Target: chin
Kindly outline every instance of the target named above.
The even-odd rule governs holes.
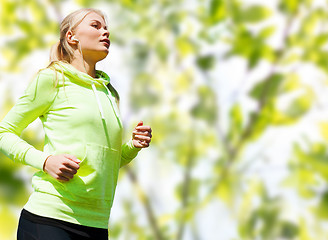
[[[93,54],[94,56],[94,60],[97,62],[102,60],[106,58],[108,54],[108,50],[107,48],[104,52],[104,50],[100,51],[96,51],[98,52]]]
[[[104,46],[99,47],[99,46],[97,47],[90,47],[82,49],[83,55],[84,57],[93,59],[94,60],[100,59],[99,60],[99,61],[103,59],[108,55],[109,51],[109,49]]]
[[[100,61],[106,58],[108,54],[108,51],[106,54],[100,55],[98,62],[99,61]]]

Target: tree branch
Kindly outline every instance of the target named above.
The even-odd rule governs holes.
[[[141,188],[136,175],[133,171],[129,166],[125,166],[127,173],[137,192],[137,194],[140,200],[141,201],[146,212],[147,218],[153,232],[155,239],[156,240],[164,240],[164,238],[159,228],[155,214],[150,202],[149,198],[144,192]]]
[[[193,151],[195,143],[194,142],[195,137],[195,133],[192,129],[190,138],[190,143],[189,152],[187,158],[187,162],[184,173],[184,179],[182,191],[182,216],[180,220],[178,229],[177,240],[181,240],[183,236],[186,222],[185,219],[186,215],[186,211],[188,207],[189,203],[190,188],[191,180],[191,173],[194,163],[194,151]]]
[[[275,73],[274,69],[285,53],[289,49],[283,48],[277,52],[277,57],[270,70],[266,78],[265,78],[268,83],[263,89],[259,101],[259,105],[258,109],[251,119],[241,135],[239,141],[233,146],[229,145],[227,137],[222,143],[227,147],[227,156],[228,161],[224,164],[222,174],[218,178],[215,184],[211,188],[208,194],[202,202],[200,206],[206,206],[216,194],[217,190],[220,186],[223,180],[229,173],[231,167],[236,160],[241,150],[244,143],[249,137],[253,131],[255,124],[258,120],[260,118],[261,112],[265,106],[267,101],[267,92],[270,87],[270,83],[271,83],[270,79],[273,75]],[[293,18],[291,15],[287,22],[282,41],[285,43],[289,34]],[[217,128],[219,133],[221,132],[218,123]]]

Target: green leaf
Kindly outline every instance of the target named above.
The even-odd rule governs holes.
[[[316,239],[312,237],[311,230],[307,224],[306,225],[306,221],[303,217],[302,219],[301,217],[299,225],[300,235],[299,233],[300,237],[299,239],[302,240],[314,240]]]
[[[213,25],[214,24],[216,24],[224,19],[227,15],[227,14],[225,6],[224,0],[213,0],[210,2],[209,11],[209,23]]]
[[[230,174],[221,180],[220,184],[217,190],[217,194],[218,198],[224,202],[226,204],[231,207],[234,205],[235,201],[234,202],[235,198],[236,191],[238,187],[238,181],[235,175],[231,174]]]
[[[277,95],[280,86],[283,81],[284,77],[283,75],[279,74],[275,74],[273,75],[267,79],[256,84],[251,91],[250,94],[251,97],[257,100],[259,100],[265,97],[266,98],[271,98]]]
[[[96,4],[97,0],[75,0],[76,3],[81,6],[86,7],[92,7],[92,5]],[[128,0],[124,0],[122,1],[126,1]]]
[[[256,23],[262,21],[266,19],[272,15],[272,11],[268,8],[263,6],[264,5],[255,5],[248,7],[240,12],[238,18],[239,21],[245,23]]]
[[[215,64],[215,57],[212,55],[207,55],[205,56],[201,56],[196,59],[196,62],[199,67],[203,70],[205,71],[209,70],[213,68]]]
[[[1,164],[0,167],[0,201],[5,201],[9,203],[20,205],[24,204],[28,197],[27,195],[28,195],[27,189],[25,189],[24,180],[19,178],[16,175],[16,171],[21,167],[19,166],[14,166]],[[4,155],[0,155],[0,160],[4,160],[2,156]],[[5,159],[5,161],[10,161],[9,159]]]
[[[303,38],[305,37],[303,36],[298,33],[291,33],[289,34],[291,35],[287,36],[286,41],[288,47],[304,47],[304,44],[305,46],[307,40]]]
[[[131,99],[130,97],[132,107],[135,109],[139,109],[146,106],[152,106],[156,104],[157,104],[160,99],[159,98],[158,92],[160,87],[157,81],[151,75],[143,73],[142,73],[137,76],[136,77],[132,83],[131,94]]]
[[[310,110],[311,106],[312,106],[313,98],[311,95],[312,94],[304,94],[297,98],[292,101],[289,106],[286,110],[285,112],[288,117],[296,119],[301,117]]]
[[[327,45],[328,33],[323,33],[319,34],[319,35],[315,37],[315,41],[314,45],[319,48],[324,46],[326,43]]]
[[[229,141],[234,142],[235,142],[240,138],[242,131],[243,121],[243,117],[242,110],[240,104],[236,104],[231,108],[230,113],[230,127],[229,131],[228,136]]]
[[[288,176],[282,183],[282,185],[288,187],[292,187],[297,188],[307,186],[314,186],[319,184],[317,177],[316,179],[316,174],[311,170],[307,170],[305,167],[304,170],[300,164],[299,166],[291,169],[294,172]],[[296,169],[299,168],[301,169]]]
[[[248,67],[251,69],[255,67],[259,62],[263,60],[267,60],[271,62],[276,59],[276,54],[272,47],[265,43],[265,38],[261,36],[257,36],[248,29],[242,25],[237,27],[235,31],[233,39],[229,40],[230,45],[232,45],[231,50],[227,53],[227,57],[235,55],[241,56],[247,59]]]
[[[327,220],[328,218],[328,193],[326,190],[321,196],[320,202],[319,203],[314,209],[314,211],[317,217]]]
[[[247,139],[245,140],[252,141],[253,141],[262,135],[266,128],[270,125],[271,119],[272,110],[271,104],[267,104],[262,110],[260,113],[255,112],[251,112],[250,115],[250,119],[255,119],[253,123],[252,124],[252,130],[247,137]]]
[[[166,61],[169,55],[169,50],[166,45],[167,44],[164,44],[161,40],[160,43],[159,41],[157,45],[156,43],[155,50],[158,56],[162,61]]]
[[[18,5],[15,1],[11,1],[3,0],[2,2],[1,0],[0,16],[0,20],[1,32],[3,32],[5,34],[11,34],[14,32],[13,23],[14,25],[17,20],[17,17],[16,10],[18,6]]]
[[[326,142],[328,142],[328,122],[321,122],[319,125],[320,132],[322,137],[323,137]]]
[[[280,89],[284,92],[290,92],[296,90],[298,90],[302,88],[302,86],[299,75],[295,73],[291,73],[286,76],[285,80],[282,85],[282,89]]]
[[[198,97],[199,95],[198,103],[192,108],[191,113],[193,117],[204,120],[211,124],[214,124],[217,120],[218,116],[217,101],[215,92],[210,88],[207,86],[200,86],[198,89]]]
[[[276,110],[275,112],[277,117],[274,118],[273,124],[290,123],[294,122],[298,120],[303,116],[311,109],[314,99],[314,94],[310,88],[302,85],[299,87],[303,87],[303,93],[298,95],[298,96],[288,103],[287,107],[286,107],[281,111]],[[298,80],[296,75],[296,79],[292,79],[290,80],[295,83],[292,87],[293,83],[288,86],[287,84],[287,88],[297,87],[298,83]],[[298,88],[299,91],[302,88]]]
[[[293,63],[295,63],[301,61],[302,57],[302,53],[290,51],[291,52],[286,53],[286,54],[282,59],[281,61],[280,61],[282,65],[289,65]]]
[[[264,28],[260,31],[259,36],[259,37],[264,39],[268,38],[274,34],[276,30],[277,27],[275,26],[269,26]]]
[[[260,53],[261,58],[262,56],[263,61],[264,59],[270,62],[272,62],[276,59],[276,55],[274,50],[271,46],[267,45],[262,45],[264,46],[259,47]],[[259,61],[261,60],[260,58]]]
[[[327,56],[328,52],[327,50],[323,50],[307,49],[307,50],[303,56],[302,60],[306,61],[307,62],[316,64],[319,68],[327,73],[328,71],[327,64],[328,66],[328,60]]]
[[[183,182],[177,185],[176,188],[175,194],[179,200],[180,201],[185,198],[187,197],[187,200],[189,204],[193,202],[197,201],[199,195],[199,191],[201,184],[200,180],[193,178],[192,180],[191,178],[186,186],[186,182]]]
[[[196,52],[196,47],[194,43],[187,37],[183,36],[176,39],[176,46],[179,54],[183,57],[185,57]]]
[[[194,77],[192,72],[190,71],[185,71],[176,77],[176,78],[174,82],[174,89],[175,93],[179,95],[182,94],[188,94],[189,91],[191,91],[192,81],[192,80]]]
[[[279,222],[280,233],[280,237],[284,238],[285,239],[292,239],[298,236],[299,232],[299,227],[295,224],[291,222],[285,221],[281,221],[283,222]]]
[[[316,36],[318,27],[320,27],[320,23],[324,21],[323,19],[326,17],[326,13],[324,12],[319,8],[318,9],[310,12],[303,20],[301,26],[300,34],[303,36],[311,37],[311,38]]]
[[[3,204],[1,204],[0,215],[0,239],[14,239],[15,233],[15,231],[17,227],[17,218],[15,213],[7,206]]]
[[[296,13],[298,10],[300,5],[299,0],[281,0],[279,5],[279,9],[283,12],[290,14],[296,14]]]

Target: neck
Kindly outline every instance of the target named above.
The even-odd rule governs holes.
[[[79,55],[72,60],[70,64],[76,68],[78,70],[82,72],[86,73],[92,77],[95,78],[96,76],[96,72],[95,67],[96,63],[92,61],[89,61],[81,57],[83,56]]]

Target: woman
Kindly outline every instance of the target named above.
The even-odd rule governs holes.
[[[103,72],[95,69],[96,63],[107,56],[110,43],[109,34],[104,16],[100,11],[93,9],[81,9],[70,14],[62,21],[60,31],[60,42],[52,49],[50,58],[51,62],[48,67],[40,71],[22,96],[0,124],[0,149],[10,158],[41,170],[32,177],[33,192],[21,213],[17,235],[19,240],[37,239],[38,240],[95,239],[99,240],[108,239],[108,221],[116,187],[119,168],[128,163],[135,157],[140,149],[148,147],[151,140],[151,128],[139,122],[132,134],[132,140],[122,145],[122,127],[117,104],[119,99],[117,93],[110,83],[109,77]],[[42,120],[45,135],[44,151],[37,150],[19,137],[24,128],[38,117]]]

